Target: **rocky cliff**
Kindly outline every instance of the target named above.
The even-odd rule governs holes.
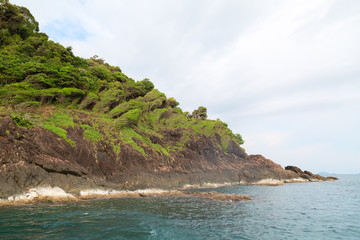
[[[30,129],[18,126],[8,115],[1,115],[0,123],[0,199],[23,192],[28,188],[45,185],[58,186],[69,192],[74,192],[84,189],[101,187],[119,189],[158,188],[180,188],[186,185],[205,185],[209,183],[254,183],[265,178],[289,179],[298,177],[294,172],[285,170],[273,162],[259,155],[247,156],[237,144],[230,142],[228,152],[224,152],[217,143],[205,136],[198,136],[191,139],[181,152],[174,152],[168,156],[159,154],[145,148],[145,156],[125,142],[121,146],[121,151],[116,153],[110,143],[105,140],[94,143],[84,138],[84,130],[77,127],[68,127],[68,135],[77,144],[73,146],[68,142],[54,133],[42,127],[34,127]],[[176,143],[182,137],[169,133],[164,133],[167,141]]]

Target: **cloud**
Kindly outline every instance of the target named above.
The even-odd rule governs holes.
[[[289,133],[283,132],[261,132],[263,133],[259,133],[247,136],[246,142],[244,146],[251,151],[256,150],[253,148],[255,148],[259,145],[263,145],[270,148],[282,146],[289,138]]]
[[[70,1],[12,0],[15,4],[28,6],[39,22],[41,30],[46,30],[51,38],[73,48],[74,53],[87,58],[96,54],[111,64],[120,66],[124,73],[137,80],[148,77],[154,82],[157,88],[178,100],[185,111],[191,111],[201,105],[208,107],[208,116],[226,121],[234,132],[242,133],[250,152],[262,153],[281,163],[293,161],[311,166],[324,166],[330,161],[333,169],[325,169],[330,172],[344,171],[352,172],[355,159],[359,154],[360,148],[354,145],[360,132],[360,94],[360,47],[360,2],[356,0],[320,0],[308,1],[298,0],[254,1],[182,0],[174,1],[156,0],[152,1],[140,0],[86,0]],[[343,158],[348,159],[347,166],[337,162]],[[292,157],[291,154],[303,157]]]

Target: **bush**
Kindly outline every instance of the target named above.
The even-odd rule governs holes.
[[[155,100],[160,99],[165,101],[166,99],[166,97],[164,93],[162,93],[156,89],[154,89],[152,90],[145,95],[143,99],[146,102],[151,102]]]
[[[33,127],[32,123],[28,120],[23,117],[25,116],[13,116],[12,119],[17,125],[23,127],[27,128],[31,128]]]
[[[111,88],[108,90],[106,90],[100,93],[100,101],[98,101],[94,108],[94,111],[104,113],[108,112],[114,108],[117,104],[123,100],[124,96],[124,91],[120,89],[115,88]]]
[[[196,110],[194,110],[191,116],[193,118],[198,118],[204,120],[207,118],[207,109],[205,107],[201,106]]]
[[[142,111],[139,109],[134,109],[124,114],[119,118],[117,119],[116,124],[117,129],[120,129],[124,127],[129,127],[136,126],[137,124]]]
[[[235,139],[236,143],[240,145],[244,144],[245,141],[243,139],[241,135],[237,133],[236,135],[235,133]]]
[[[91,68],[91,73],[98,78],[102,80],[110,80],[110,79],[112,75],[111,71],[105,67],[101,65],[98,65]]]
[[[136,84],[139,89],[143,95],[144,95],[154,89],[154,85],[149,79],[145,78],[144,80],[136,82]]]
[[[113,118],[117,118],[119,117],[125,113],[131,110],[136,109],[143,109],[144,105],[144,103],[140,101],[132,100],[130,100],[130,101],[122,103],[117,106],[109,112],[109,116],[110,116]]]
[[[84,124],[80,126],[84,129],[85,129],[83,134],[85,139],[87,139],[93,142],[97,142],[101,140],[102,136],[103,137],[101,133],[99,132],[93,127],[89,125],[85,124]]]
[[[179,105],[179,101],[178,103],[173,97],[171,97],[167,99],[166,102],[166,106],[168,106],[172,108],[174,108],[178,106]]]

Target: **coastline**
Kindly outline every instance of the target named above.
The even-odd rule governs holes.
[[[140,189],[133,191],[120,191],[112,189],[92,189],[80,190],[78,194],[73,194],[65,192],[64,190],[58,187],[53,187],[50,186],[46,187],[33,188],[28,190],[22,194],[8,197],[8,199],[0,199],[0,207],[5,206],[18,206],[39,203],[65,203],[78,202],[88,200],[97,199],[120,198],[134,198],[157,197],[198,197],[212,200],[236,202],[241,201],[251,200],[251,197],[246,195],[230,194],[224,194],[213,191],[205,192],[186,192],[178,190],[150,189]]]
[[[168,197],[172,196],[177,197],[199,197],[213,200],[228,201],[240,201],[251,200],[251,197],[246,195],[228,194],[222,194],[214,191],[204,192],[184,192],[184,190],[193,189],[207,189],[230,186],[241,185],[256,186],[254,185],[273,186],[280,186],[286,183],[300,183],[313,182],[308,179],[303,178],[281,179],[267,178],[252,183],[240,182],[208,183],[204,183],[200,185],[193,185],[187,184],[180,188],[168,190],[156,188],[138,189],[133,191],[125,190],[117,190],[109,188],[100,188],[80,189],[71,193],[65,191],[61,188],[57,186],[44,186],[28,189],[21,194],[10,196],[6,199],[0,199],[0,206],[14,206],[38,203],[68,203],[94,199],[115,198],[132,198],[155,197]],[[324,180],[316,180],[320,182]]]

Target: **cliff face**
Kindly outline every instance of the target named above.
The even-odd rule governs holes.
[[[20,127],[7,115],[1,115],[0,124],[0,198],[2,198],[22,192],[28,188],[44,185],[58,186],[69,192],[75,192],[81,189],[101,187],[107,187],[121,189],[147,188],[151,187],[170,188],[182,187],[187,184],[200,185],[207,183],[218,183],[231,182],[252,183],[265,178],[287,179],[297,177],[295,173],[283,169],[278,165],[259,155],[247,156],[237,144],[230,142],[227,153],[213,140],[205,136],[194,135],[182,151],[172,153],[168,156],[144,148],[146,155],[144,156],[128,144],[122,144],[120,152],[116,153],[111,145],[105,141],[92,142],[84,138],[84,129],[68,127],[68,135],[77,144],[73,145],[49,130],[39,127],[35,127],[31,129]],[[165,141],[174,142],[179,141],[181,135],[171,132],[165,134]]]

